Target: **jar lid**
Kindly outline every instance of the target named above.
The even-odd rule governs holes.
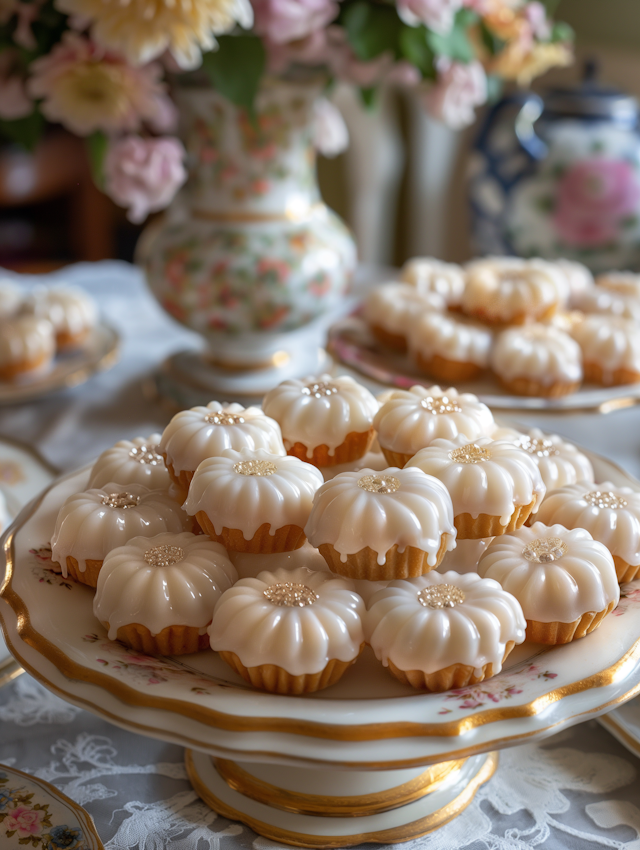
[[[544,113],[569,117],[577,117],[598,118],[628,124],[636,124],[639,116],[639,103],[634,97],[612,87],[603,86],[597,79],[597,66],[594,60],[589,60],[585,64],[582,84],[573,88],[558,88],[550,90],[544,97]]]

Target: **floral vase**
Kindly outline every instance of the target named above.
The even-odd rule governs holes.
[[[346,226],[321,200],[316,177],[313,138],[314,103],[320,91],[315,87],[275,81],[262,87],[253,117],[208,87],[182,87],[177,96],[189,160],[189,180],[163,219],[149,227],[141,239],[139,257],[146,270],[149,286],[163,308],[182,324],[204,336],[208,353],[195,364],[182,364],[193,381],[194,367],[208,391],[257,396],[283,378],[315,372],[319,366],[319,352],[328,324],[344,309],[345,295],[356,264],[356,246]]]

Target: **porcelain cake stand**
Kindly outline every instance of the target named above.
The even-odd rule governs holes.
[[[7,573],[0,595],[0,610],[8,646],[23,666],[42,683],[66,699],[128,729],[186,746],[189,777],[200,796],[220,814],[243,822],[270,839],[310,847],[337,847],[369,842],[388,843],[412,839],[438,827],[460,813],[496,768],[498,749],[545,736],[611,709],[640,692],[640,580],[624,585],[620,605],[592,635],[563,647],[548,648],[527,644],[515,649],[501,674],[479,685],[439,694],[418,693],[391,678],[367,649],[339,683],[317,694],[295,697],[253,691],[212,651],[174,659],[142,656],[111,640],[92,614],[92,590],[58,576],[51,568],[48,545],[59,506],[66,497],[86,487],[89,472],[85,469],[60,480],[21,513],[2,541]],[[640,484],[605,459],[590,455],[597,479],[640,489]],[[292,556],[254,556],[281,559],[291,562]],[[307,549],[294,556],[304,560]]]

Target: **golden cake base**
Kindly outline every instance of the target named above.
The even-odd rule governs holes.
[[[399,843],[420,837],[442,826],[461,813],[472,800],[479,787],[491,778],[497,766],[498,753],[484,754],[410,770],[390,771],[339,771],[284,767],[272,764],[241,763],[214,758],[207,754],[186,750],[186,769],[194,789],[203,801],[222,816],[242,822],[259,834],[274,841],[309,848],[330,848],[354,846],[363,843]]]

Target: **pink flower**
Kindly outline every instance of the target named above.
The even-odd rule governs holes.
[[[534,36],[541,41],[547,41],[551,36],[551,27],[547,18],[545,6],[537,0],[527,4],[524,10],[524,15],[530,26]]]
[[[349,137],[347,126],[341,113],[335,105],[325,98],[319,98],[314,105],[314,144],[317,150],[326,157],[334,157],[341,153],[348,147]]]
[[[24,806],[20,806],[9,812],[3,823],[3,829],[8,832],[15,830],[19,838],[26,838],[40,832],[40,825],[45,815],[44,810],[38,810],[30,809]]]
[[[597,158],[578,162],[566,171],[558,184],[554,222],[561,239],[568,245],[575,246],[601,245],[614,240],[624,219],[636,212],[640,198],[640,189],[633,166],[628,161]]]
[[[305,38],[312,33],[325,27],[335,18],[338,12],[338,4],[333,0],[252,0],[254,15],[254,30],[260,35],[275,43],[286,43]]]
[[[387,80],[392,83],[402,86],[409,87],[417,86],[421,80],[421,76],[417,68],[404,59],[394,64],[387,76]]]
[[[19,71],[17,62],[19,55],[17,51],[10,47],[0,53],[0,118],[9,121],[25,117],[33,111],[34,105],[32,100],[28,97],[24,78]]]
[[[319,29],[311,33],[304,38],[291,42],[284,43],[270,40],[268,37],[264,37],[263,41],[267,54],[267,61],[268,69],[271,73],[278,74],[285,72],[292,64],[321,65],[330,63],[330,55],[331,49],[327,39],[327,29]]]
[[[29,91],[32,96],[42,100],[41,110],[50,121],[59,122],[78,135],[88,135],[97,130],[112,132],[137,130],[143,121],[156,122],[168,107],[165,88],[160,79],[163,70],[157,63],[134,68],[119,56],[105,52],[83,36],[68,30],[50,52],[32,63]]]
[[[459,130],[473,123],[475,119],[475,108],[486,102],[487,96],[487,79],[482,65],[476,61],[467,64],[457,63],[443,57],[438,62],[438,81],[426,94],[425,105],[430,113],[453,129]]]
[[[415,26],[422,23],[435,32],[446,35],[452,28],[457,11],[463,6],[463,0],[397,0],[398,13],[401,19],[410,26]]]
[[[129,210],[128,217],[134,223],[141,223],[148,214],[165,208],[173,199],[177,191],[185,182],[187,175],[183,162],[185,155],[184,147],[180,141],[171,137],[147,139],[136,136],[128,136],[111,144],[104,162],[105,189],[115,202]]]

